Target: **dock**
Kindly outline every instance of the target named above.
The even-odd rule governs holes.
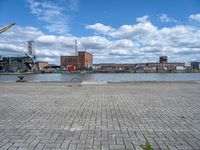
[[[111,83],[107,82],[95,84],[95,82],[84,82],[84,85],[80,82],[73,83],[65,82],[27,82],[23,83],[9,82],[0,82],[0,149],[39,150],[76,150],[132,150],[143,150],[142,147],[148,142],[154,150],[183,150],[200,150],[200,81],[170,82],[121,82]]]

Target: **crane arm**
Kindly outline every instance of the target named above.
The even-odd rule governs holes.
[[[17,23],[13,23],[13,24],[7,26],[2,29],[0,29],[0,34],[4,32],[9,29]]]

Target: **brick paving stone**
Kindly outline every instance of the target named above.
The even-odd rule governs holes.
[[[67,150],[65,149],[74,150],[111,150],[119,149],[142,150],[141,145],[145,145],[147,140],[155,150],[200,150],[200,86],[200,82],[190,81],[186,82],[143,82],[121,83],[110,83],[102,85],[82,85],[82,87],[73,86],[69,87],[69,83],[65,83],[59,82],[55,83],[51,82],[43,83],[12,83],[0,82],[0,150]]]

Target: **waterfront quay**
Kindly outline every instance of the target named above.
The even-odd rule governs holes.
[[[74,83],[64,82],[28,82],[24,83],[6,82],[0,82],[0,149],[3,150],[41,150],[76,150],[101,150],[123,150],[127,149],[132,150],[142,150],[142,146],[148,141],[155,150],[200,150],[200,81],[170,82],[139,82],[119,83],[93,82],[78,82]]]

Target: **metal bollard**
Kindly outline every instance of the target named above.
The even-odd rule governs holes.
[[[18,82],[26,82],[26,80],[24,80],[24,76],[18,76],[19,80],[15,81]]]

